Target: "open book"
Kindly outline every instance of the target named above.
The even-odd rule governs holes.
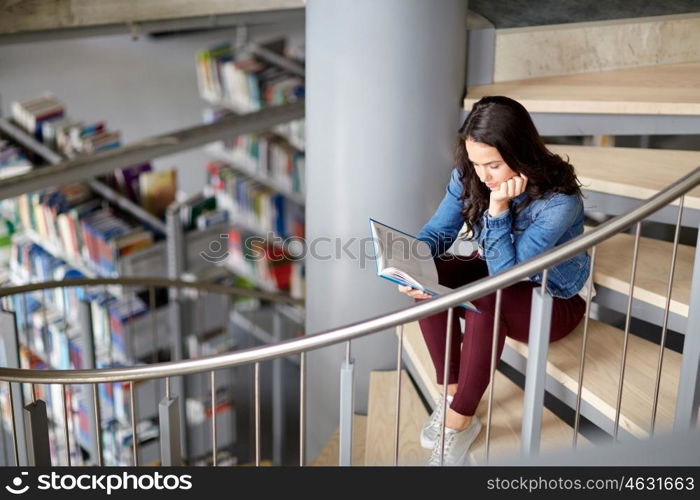
[[[370,228],[375,250],[375,260],[377,268],[377,274],[381,277],[402,285],[406,285],[424,291],[433,296],[444,295],[454,290],[439,284],[437,270],[434,263],[429,245],[413,236],[369,218]],[[470,301],[460,305],[467,309],[480,312]]]

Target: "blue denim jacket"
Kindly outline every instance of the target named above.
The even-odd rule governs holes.
[[[538,255],[583,233],[584,213],[582,200],[579,196],[551,193],[540,200],[534,200],[518,214],[513,226],[513,215],[515,206],[526,198],[525,192],[509,201],[510,209],[494,217],[490,216],[487,209],[483,214],[481,231],[477,240],[491,276]],[[458,169],[454,169],[446,189],[446,193],[437,210],[428,222],[417,234],[417,238],[429,244],[434,257],[444,253],[455,240],[464,223],[461,213],[462,205],[459,198],[462,190]],[[569,298],[577,294],[584,286],[590,272],[590,258],[585,251],[551,268],[548,277],[547,289],[554,297]],[[528,277],[532,281],[541,283],[542,272]]]

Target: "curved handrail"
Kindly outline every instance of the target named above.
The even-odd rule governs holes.
[[[449,294],[379,316],[327,331],[306,336],[300,339],[292,339],[271,345],[191,360],[167,362],[137,367],[81,370],[35,370],[0,368],[0,380],[31,383],[95,383],[150,379],[215,370],[255,362],[260,362],[332,345],[357,338],[437,313],[508,286],[541,270],[546,269],[599,243],[616,234],[678,198],[700,183],[700,166],[627,214],[615,217],[592,230],[566,243],[496,275],[487,277],[459,288]]]
[[[213,283],[171,279],[158,277],[121,277],[117,278],[75,278],[66,280],[35,283],[0,288],[0,298],[16,294],[49,289],[68,287],[83,287],[108,285],[135,286],[169,288],[169,287],[196,289],[213,293],[232,295],[237,295],[285,303],[292,305],[303,305],[304,301],[282,293],[276,293],[229,286]]]

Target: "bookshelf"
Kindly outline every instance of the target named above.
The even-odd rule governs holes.
[[[158,332],[158,325],[166,325],[169,317],[169,301],[159,299],[151,305],[143,290],[106,285],[98,294],[80,297],[90,302],[95,349],[94,362],[86,364],[75,332],[69,328],[76,318],[69,318],[68,311],[75,311],[76,307],[66,307],[66,295],[61,292],[37,292],[28,295],[33,307],[31,313],[22,308],[22,300],[8,301],[8,308],[18,311],[23,348],[23,366],[29,368],[57,368],[62,369],[119,366],[158,359],[159,353],[171,350],[171,339],[168,330]],[[25,225],[19,224],[19,203],[14,200],[14,207],[3,205],[18,223],[19,230],[14,236],[15,256],[20,255],[19,248],[29,247],[33,259],[28,258],[21,264],[16,260],[6,274],[13,284],[47,281],[66,277],[59,270],[73,273],[73,277],[167,276],[165,224],[126,196],[97,180],[90,180],[85,184],[92,194],[147,227],[154,235],[151,245],[124,256],[107,269],[84,252],[68,246],[57,230],[53,220],[48,225],[41,201],[37,204],[25,201]],[[125,416],[129,414],[129,397],[122,384],[101,384],[99,394],[103,450],[106,465],[130,464],[131,459],[131,425]],[[41,168],[43,164],[58,164],[70,156],[83,154],[75,144],[70,144],[61,151],[52,150],[10,119],[2,119],[0,135],[37,162],[29,164],[29,168]],[[152,381],[150,387],[136,385],[137,400],[146,392],[149,396],[137,408],[140,459],[140,463],[152,462],[158,451],[153,435],[157,410],[152,403],[163,396]],[[95,451],[88,448],[90,419],[90,395],[77,387],[69,395],[71,436],[84,449],[72,456],[73,463],[86,463],[81,459]],[[215,225],[186,231],[184,254],[187,268],[194,269],[203,265],[201,254],[226,227]],[[52,436],[61,436],[63,414],[51,415],[52,446],[57,443]],[[116,146],[115,135],[100,124],[109,149]],[[58,117],[72,127],[77,122],[80,128],[98,127]],[[225,317],[222,308],[209,317]],[[44,340],[51,339],[51,350]],[[65,133],[63,139],[67,141],[71,134]],[[50,394],[42,394],[50,402]],[[62,106],[54,101],[51,105]]]
[[[237,136],[208,145],[205,150],[212,160],[207,166],[207,191],[216,196],[218,205],[229,213],[229,222],[233,229],[228,242],[250,241],[250,237],[263,240],[274,247],[281,247],[280,241],[290,237],[303,238],[305,201],[304,128],[303,119],[273,126],[265,133]],[[231,114],[240,115],[296,101],[304,96],[304,73],[303,62],[286,57],[287,47],[284,38],[263,44],[251,43],[236,47],[225,42],[201,51],[197,57],[197,74],[200,97],[212,107],[204,111],[204,122],[212,123]],[[285,285],[281,288],[279,276],[270,277],[271,270],[261,266],[254,268],[255,281],[262,288],[268,290],[288,290],[294,297],[304,297],[303,262],[289,258],[290,274],[282,279]],[[249,253],[233,251],[234,258],[228,259],[225,265],[234,272],[239,272],[251,261]]]
[[[229,213],[229,246],[232,256],[223,263],[235,273],[243,269],[253,270],[255,285],[269,291],[283,290],[298,298],[304,297],[304,264],[286,253],[285,243],[291,238],[304,239],[305,199],[305,128],[303,118],[275,125],[263,132],[228,137],[206,146],[205,151],[211,160],[207,165],[207,193],[216,196],[218,206]],[[290,57],[286,41],[281,39],[262,44],[250,43],[236,47],[224,42],[202,51],[197,55],[197,73],[200,97],[209,107],[203,112],[205,123],[212,123],[232,115],[244,116],[249,113],[289,103],[304,97],[304,63]],[[229,325],[245,345],[276,343],[295,335],[304,327],[304,308],[261,304],[257,308],[246,310],[230,310],[228,316]],[[298,360],[275,360],[272,369],[272,385],[273,462],[282,463],[284,441],[285,403],[281,389],[285,383],[285,370],[292,370],[298,374]],[[267,246],[264,260],[257,259],[259,266],[251,266],[252,256],[245,250],[253,240]],[[265,265],[269,255],[280,257],[286,263],[276,270],[273,263]]]
[[[63,271],[69,270],[78,276],[93,277],[105,277],[139,275],[168,276],[167,242],[161,238],[167,231],[161,221],[155,219],[122,193],[118,193],[107,183],[95,180],[85,183],[95,196],[103,200],[105,205],[128,214],[133,221],[148,227],[156,235],[150,246],[116,260],[112,267],[107,267],[86,257],[82,252],[71,252],[60,238],[48,237],[44,227],[20,227],[15,238],[24,245],[40,248],[60,266]],[[158,307],[151,312],[148,300],[136,299],[137,290],[124,290],[114,287],[103,287],[102,291],[81,298],[91,300],[93,311],[92,323],[98,337],[104,341],[96,346],[96,366],[112,363],[133,363],[162,350],[168,346],[167,335],[159,336],[154,343],[148,334],[153,322],[160,324],[169,314],[171,307],[170,300],[158,301]],[[39,169],[45,166],[65,164],[67,159],[83,158],[88,161],[81,162],[80,168],[89,167],[90,155],[116,147],[120,144],[119,134],[109,130],[98,122],[81,124],[80,141],[68,142],[69,149],[50,147],[42,141],[46,138],[34,135],[41,120],[34,120],[29,127],[30,133],[22,129],[15,120],[0,117],[0,135],[16,143],[31,160],[26,167]],[[237,220],[184,232],[183,253],[185,259],[184,268],[203,273],[208,264],[202,262],[202,254],[210,248],[212,237],[230,234],[231,227],[242,226],[244,231],[266,237],[271,225],[255,224],[256,220],[250,218],[245,223],[238,213]],[[69,327],[65,312],[68,292],[48,300],[43,292],[33,297],[38,304],[23,328],[44,331],[48,326],[54,327],[54,320],[61,325],[57,330],[63,332],[64,345],[70,342],[71,337],[68,333]],[[298,106],[294,109],[282,106],[277,110],[260,114],[259,121],[271,125],[269,131],[280,140],[286,141],[287,148],[303,154],[303,123],[279,124],[279,117],[296,118],[303,108]],[[105,427],[103,442],[108,460],[119,460],[118,446],[122,446],[130,429],[119,429],[119,419],[114,417],[115,412],[123,414],[127,408],[122,405],[121,410],[109,410],[110,406],[115,406],[114,387],[111,392],[106,389],[100,393],[101,406],[105,408],[103,416]],[[234,259],[225,260],[214,267],[230,271],[244,280],[268,291],[286,290],[279,286],[279,281],[266,272],[262,273],[248,262]],[[247,172],[239,171],[239,174],[248,174],[248,179],[271,192],[278,193],[303,211],[303,189],[296,189],[285,186],[283,178],[264,177],[250,168]],[[109,326],[110,312],[106,304],[107,300],[131,302],[128,321],[122,322],[126,332],[124,339],[115,338]],[[88,411],[85,402],[89,400],[79,391],[69,394],[72,415],[70,426],[78,429]],[[187,140],[178,142],[178,148],[195,147],[204,142],[208,134],[221,136],[222,132],[213,129],[209,131],[203,129],[189,135],[189,130],[181,134]],[[28,266],[10,276],[17,282],[43,281],[57,278],[54,274],[31,274],[28,269],[36,270],[42,267]],[[66,117],[51,116],[63,105],[59,102],[37,103],[50,120],[67,126],[73,126]],[[209,328],[201,342],[200,350],[217,349],[230,344],[212,334]],[[161,146],[159,141],[150,141],[148,146],[158,151],[154,156],[176,148],[170,144],[174,139],[168,136]],[[108,160],[99,156],[95,160],[95,171],[106,172],[108,161],[116,163],[120,160],[116,157]],[[56,362],[30,352],[27,357],[47,366],[53,366]],[[151,416],[140,414],[145,405],[139,405],[139,419],[144,422],[144,439],[148,437],[150,432],[145,423]],[[275,60],[275,54],[271,52],[266,54],[264,46],[257,55],[266,60]],[[223,120],[220,129],[236,129],[236,122]],[[70,368],[89,367],[80,364],[75,360],[69,360]],[[78,177],[77,168],[75,173],[66,172],[65,179],[74,179]],[[139,156],[145,158],[148,153],[145,143]],[[297,285],[296,296],[302,296],[303,286]],[[273,99],[286,99],[284,93],[278,93]],[[121,345],[118,356],[113,350],[115,345]],[[303,316],[303,312],[295,311],[292,316]],[[45,180],[32,185],[49,185]],[[110,447],[105,444],[108,438],[113,443]],[[82,132],[89,132],[85,141]],[[25,118],[30,121],[40,115]],[[141,312],[145,305],[147,315]],[[12,194],[21,192],[18,187]],[[226,210],[230,216],[234,210]],[[24,118],[18,121],[24,125]],[[60,171],[55,179],[60,179]],[[82,463],[76,458],[75,463]],[[41,108],[46,103],[46,109]]]

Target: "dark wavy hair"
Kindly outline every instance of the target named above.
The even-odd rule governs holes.
[[[580,188],[581,184],[576,175],[573,166],[566,160],[548,150],[539,134],[527,110],[515,100],[502,96],[488,96],[482,98],[474,104],[470,113],[459,130],[455,156],[456,166],[459,170],[463,189],[461,196],[463,207],[462,213],[469,231],[475,239],[481,230],[481,217],[489,205],[490,190],[478,177],[468,156],[465,143],[469,139],[495,147],[500,153],[508,167],[517,173],[523,172],[528,178],[525,199],[515,208],[516,214],[523,210],[532,200],[541,199],[551,192],[582,196]]]

